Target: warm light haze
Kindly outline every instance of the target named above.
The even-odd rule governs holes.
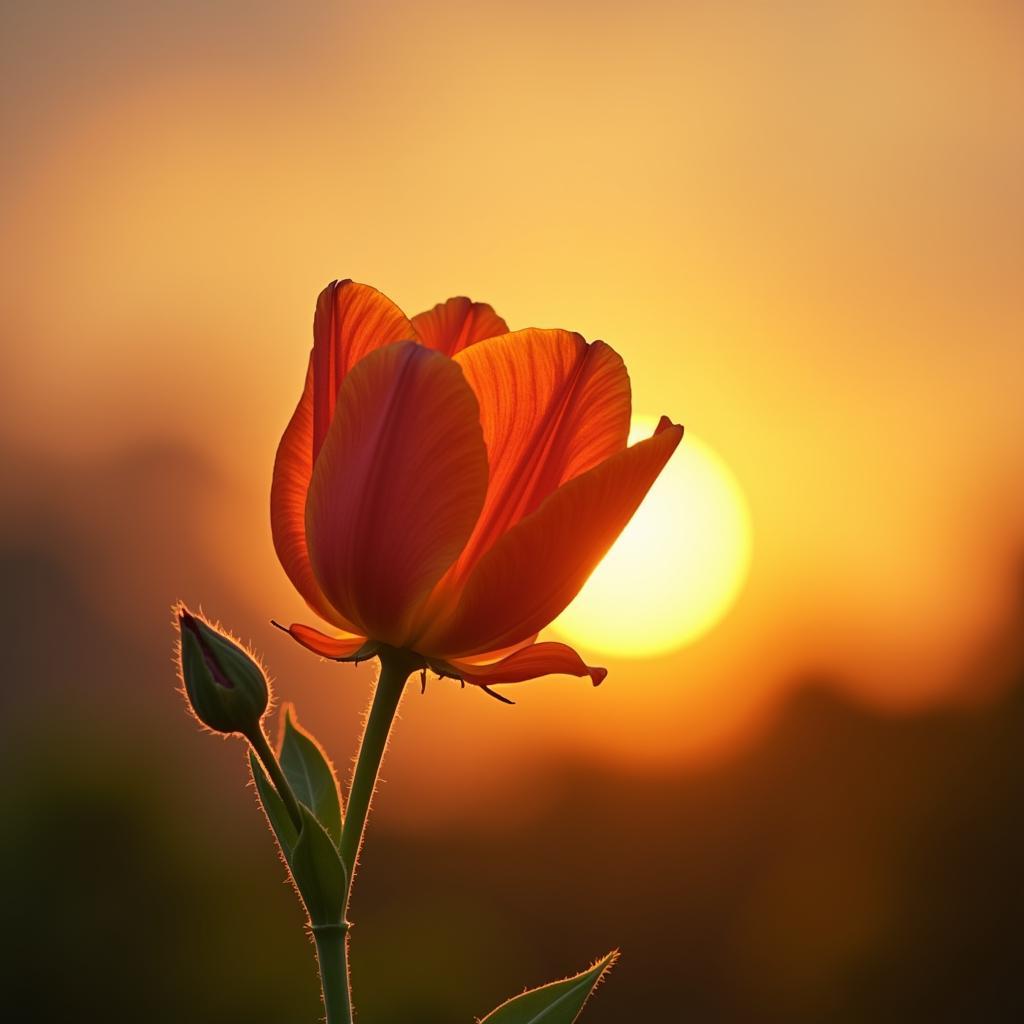
[[[1018,1020],[1024,824],[1024,5],[1016,0],[628,0],[301,0],[285,4],[254,0],[39,0],[0,8],[0,426],[4,684],[0,689],[0,873],[11,880],[0,979],[12,1020],[166,1024],[307,1024],[322,1016],[300,914],[257,808],[240,747],[199,734],[176,693],[168,634],[175,602],[224,626],[266,665],[278,709],[287,701],[347,777],[377,668],[320,660],[270,623],[330,625],[309,608],[275,555],[269,498],[275,453],[306,380],[316,296],[334,278],[371,283],[411,316],[455,295],[490,304],[511,328],[561,328],[610,345],[628,367],[635,441],[665,413],[686,432],[646,501],[575,600],[538,638],[570,644],[603,681],[561,674],[496,687],[515,707],[452,679],[412,676],[383,768],[353,908],[358,1019],[373,1024],[454,1024],[618,946],[623,960],[581,1019],[592,1024],[825,1024]]]
[[[25,489],[139,458],[154,444],[193,460],[225,490],[193,528],[246,564],[248,578],[230,583],[268,654],[280,645],[267,619],[301,620],[305,610],[278,567],[263,514],[272,453],[301,382],[310,341],[311,298],[334,275],[372,282],[413,312],[459,292],[494,305],[512,326],[568,327],[612,344],[628,363],[637,412],[671,410],[687,427],[678,472],[712,452],[721,465],[658,535],[670,572],[636,584],[655,542],[643,531],[641,564],[604,569],[582,601],[595,601],[593,616],[569,612],[561,625],[612,670],[574,729],[575,741],[628,758],[637,746],[607,726],[625,721],[666,757],[712,748],[742,734],[805,672],[822,673],[877,706],[904,708],[964,699],[959,674],[1006,611],[1011,563],[1024,546],[1020,475],[1024,449],[1022,268],[1024,75],[1016,44],[1024,27],[1015,5],[849,6],[554,5],[332,5],[195,8],[188,22],[157,6],[110,33],[74,4],[52,23],[33,7],[10,13],[5,37],[19,85],[3,170],[4,378],[18,382],[0,413],[6,448],[30,460]],[[128,561],[102,614],[171,601]],[[560,735],[561,697],[532,683],[518,695]],[[734,510],[705,536],[683,535],[715,492]],[[157,560],[167,545],[134,516],[129,524]],[[698,554],[716,564],[710,583],[682,570]],[[451,708],[453,724],[491,712],[463,699]],[[614,611],[596,595],[602,580],[624,592]],[[671,517],[661,496],[645,515]],[[112,1],[104,17],[135,9]]]

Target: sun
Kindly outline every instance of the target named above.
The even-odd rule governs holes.
[[[710,447],[687,431],[681,444],[637,512],[574,601],[551,626],[575,645],[597,652],[628,657],[651,657],[682,647],[709,631],[727,612],[745,582],[751,556],[751,525],[746,499],[732,471]],[[656,421],[640,417],[634,419],[629,444],[651,435]]]

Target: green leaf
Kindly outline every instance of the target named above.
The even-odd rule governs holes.
[[[291,704],[284,707],[284,724],[280,755],[281,767],[298,800],[309,808],[337,846],[340,842],[342,821],[341,804],[337,782],[331,765],[317,741],[297,724]]]
[[[333,840],[307,806],[299,804],[304,823],[300,832],[296,830],[284,804],[255,755],[250,752],[249,763],[264,811],[281,847],[296,887],[306,907],[312,926],[342,924],[347,875]]]
[[[292,851],[298,838],[298,833],[282,800],[274,788],[254,753],[250,750],[249,757],[250,769],[257,789],[262,807],[286,859],[290,862]]]
[[[528,991],[505,1002],[479,1023],[481,1024],[570,1024],[577,1019],[586,1001],[596,986],[618,957],[618,951],[612,951],[589,969],[573,977]]]
[[[329,835],[305,805],[299,805],[303,818],[303,824],[289,862],[293,878],[305,904],[312,926],[341,925],[343,918],[347,876],[338,851]]]

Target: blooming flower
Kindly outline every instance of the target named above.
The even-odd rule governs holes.
[[[337,630],[334,636],[296,622],[288,630],[298,642],[327,658],[354,659],[381,643],[415,652],[435,669],[479,685],[519,681],[551,673],[586,675],[599,684],[606,670],[587,666],[571,647],[535,638],[571,601],[631,517],[681,439],[684,429],[663,417],[652,437],[627,448],[631,409],[629,378],[623,361],[610,346],[564,330],[529,329],[512,332],[490,306],[460,296],[409,319],[382,292],[348,280],[332,283],[319,295],[314,320],[314,342],[302,395],[278,448],[270,499],[274,545],[287,575],[313,611]]]

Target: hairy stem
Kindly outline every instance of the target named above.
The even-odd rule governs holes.
[[[354,775],[348,799],[340,846],[340,854],[348,875],[348,893],[350,894],[359,852],[363,838],[367,816],[390,731],[406,681],[416,665],[416,660],[404,651],[386,650],[380,653],[381,671],[361,742]]]
[[[353,1024],[348,966],[348,931],[347,912],[356,865],[363,838],[368,813],[390,731],[407,680],[418,661],[405,651],[386,649],[380,653],[381,671],[360,745],[355,772],[348,798],[339,851],[347,874],[342,926],[314,930],[328,1024]]]
[[[313,927],[326,1015],[326,1024],[349,1024],[353,1021],[348,971],[347,925]]]
[[[252,734],[247,737],[253,749],[267,773],[274,787],[280,796],[297,831],[301,831],[303,822],[297,799],[289,783],[286,778],[263,730],[260,724]]]

